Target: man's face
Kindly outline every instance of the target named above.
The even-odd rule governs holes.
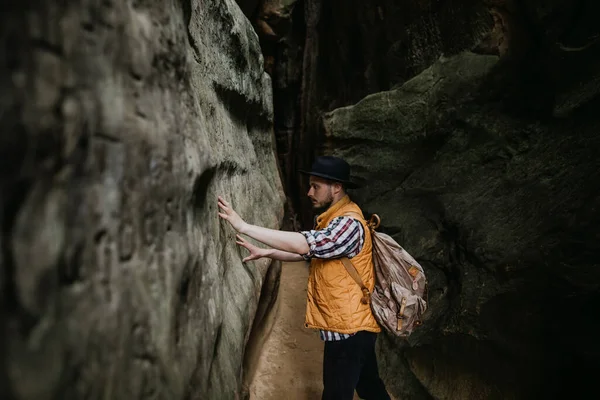
[[[312,203],[314,209],[326,209],[330,207],[333,201],[334,197],[334,188],[332,183],[322,178],[311,176],[309,182],[310,184],[310,188],[307,195],[311,199]]]

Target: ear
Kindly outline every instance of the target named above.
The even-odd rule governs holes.
[[[342,184],[338,182],[334,182],[331,186],[332,186],[333,192],[334,194],[338,194],[339,193],[343,190],[343,186]]]

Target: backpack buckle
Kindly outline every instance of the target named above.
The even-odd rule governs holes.
[[[372,215],[368,223],[368,225],[371,230],[375,230],[376,229],[380,226],[380,221],[381,223],[380,217],[376,214],[372,214]]]
[[[361,300],[361,303],[366,305],[370,303],[370,293],[368,289],[366,288],[362,288],[363,296]]]

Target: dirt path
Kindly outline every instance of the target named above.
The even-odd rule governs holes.
[[[297,263],[287,263],[283,265],[280,287],[278,309],[272,330],[264,345],[250,389],[250,400],[320,400],[322,391],[322,369],[323,343],[320,339],[318,331],[304,328],[304,319],[306,307],[306,291],[308,275],[308,265],[302,262]],[[354,400],[360,400],[355,394]]]
[[[250,400],[317,400],[321,398],[322,384],[322,365],[323,343],[320,339],[317,331],[304,328],[304,319],[306,303],[306,289],[308,274],[308,267],[305,262],[284,264],[282,271],[279,296],[280,301],[272,330],[264,345],[250,390]]]

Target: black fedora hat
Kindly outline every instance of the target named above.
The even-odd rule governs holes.
[[[357,183],[350,181],[350,167],[347,162],[340,158],[332,156],[320,156],[313,162],[311,171],[299,170],[301,173],[319,177],[333,181],[343,183],[346,187],[351,189],[360,187]]]

